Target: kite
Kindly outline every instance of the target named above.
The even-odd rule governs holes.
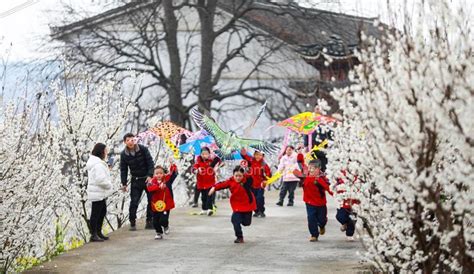
[[[306,152],[305,159],[307,159],[311,160],[315,159],[313,155],[313,152],[323,149],[328,143],[328,140],[326,139],[318,145],[315,145],[312,149],[312,150],[307,153]]]
[[[267,177],[266,175],[266,185],[268,185],[272,184],[278,180],[282,177],[282,174],[278,171],[271,177]]]
[[[170,139],[175,136],[182,133],[187,132],[187,130],[175,124],[170,121],[165,121],[159,123],[154,127],[150,129],[152,131],[158,136],[164,139]]]
[[[179,151],[182,153],[189,153],[193,152],[195,155],[199,155],[201,152],[201,148],[204,146],[209,146],[213,144],[214,142],[212,136],[206,136],[201,139],[197,139],[186,142],[186,143],[179,146]]]
[[[285,127],[288,129],[298,133],[308,135],[314,132],[319,124],[329,124],[334,123],[339,121],[335,118],[329,116],[318,114],[311,112],[305,112],[293,116],[282,121],[277,124],[277,126]]]
[[[165,139],[165,143],[170,149],[173,153],[173,155],[175,159],[179,159],[179,149],[172,143],[170,139]]]
[[[219,127],[215,120],[207,116],[200,113],[196,108],[191,111],[191,115],[196,124],[202,129],[207,131],[214,139],[216,143],[220,150],[215,153],[223,159],[228,160],[234,159],[233,158],[232,154],[234,151],[238,151],[242,148],[250,147],[270,154],[277,152],[278,148],[276,145],[264,141],[252,139],[246,139],[236,136],[234,132],[226,132]]]
[[[256,116],[256,117],[244,131],[244,136],[247,136],[252,128],[254,127],[256,123],[264,112],[266,108],[267,102],[266,100],[263,105],[260,108]]]
[[[293,116],[282,121],[277,124],[279,126],[285,127],[295,132],[303,134],[310,134],[315,131],[316,128],[319,123],[319,121],[315,119],[315,117],[314,113],[310,112],[305,112]]]

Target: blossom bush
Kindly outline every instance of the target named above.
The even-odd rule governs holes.
[[[452,10],[446,1],[425,1],[418,9],[417,17],[405,31],[388,31],[380,41],[362,35],[365,46],[357,55],[361,63],[355,70],[352,79],[355,83],[349,89],[336,91],[343,114],[343,124],[336,129],[334,144],[328,155],[330,164],[328,173],[334,179],[340,176],[340,170],[345,170],[367,184],[361,194],[362,203],[357,210],[363,225],[362,238],[366,250],[364,257],[380,272],[468,272],[473,270],[473,241],[474,229],[472,225],[474,198],[473,192],[474,182],[473,164],[474,160],[474,107],[474,53],[473,49],[474,41],[468,17],[462,10]]]

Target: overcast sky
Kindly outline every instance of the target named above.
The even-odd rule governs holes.
[[[15,61],[30,60],[42,55],[37,49],[42,38],[49,34],[49,25],[57,23],[52,15],[59,14],[61,6],[61,1],[71,3],[79,7],[86,7],[92,13],[100,12],[99,7],[104,4],[111,5],[116,4],[117,0],[0,0],[0,55],[5,56],[8,52],[10,61]],[[391,19],[387,17],[387,0],[299,0],[298,2],[309,4],[322,9],[326,9],[338,12],[371,17],[380,17],[383,22],[387,22]],[[403,3],[407,2],[408,9],[413,9],[415,0],[391,0],[389,4],[391,8],[400,9]],[[468,0],[453,0],[454,5],[458,6],[459,2],[472,3]],[[472,15],[472,7],[468,7]]]

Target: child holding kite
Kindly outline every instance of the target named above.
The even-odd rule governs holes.
[[[286,147],[285,153],[281,158],[278,166],[278,170],[283,176],[283,183],[280,191],[279,200],[275,205],[283,206],[284,199],[288,191],[288,202],[287,206],[294,206],[294,193],[297,186],[300,181],[301,180],[292,173],[296,169],[302,170],[298,160],[302,156],[298,157],[300,153],[296,153],[294,147],[290,145]]]
[[[247,155],[246,149],[242,149],[241,154],[242,158],[248,162],[248,166],[249,170],[248,172],[251,177],[253,181],[252,186],[252,191],[256,199],[257,208],[255,212],[254,217],[266,217],[264,204],[265,204],[264,192],[265,190],[266,177],[272,177],[270,168],[264,159],[264,155],[261,151],[255,150],[253,157]]]
[[[207,147],[203,147],[201,150],[201,154],[197,158],[196,162],[193,167],[193,171],[196,173],[197,179],[197,189],[201,192],[202,210],[200,215],[206,215],[211,216],[213,213],[213,202],[214,198],[212,195],[208,195],[211,188],[216,182],[216,173],[218,165],[221,161],[219,157],[211,158],[210,149]]]
[[[151,202],[151,206],[153,213],[153,225],[156,231],[155,239],[159,240],[163,238],[163,234],[169,234],[169,216],[171,209],[175,208],[172,189],[172,185],[177,176],[177,167],[175,164],[171,164],[170,171],[167,175],[163,166],[156,166],[154,169],[154,176],[147,184],[147,190],[152,194]]]
[[[230,202],[233,212],[231,219],[234,228],[236,239],[233,243],[244,243],[242,228],[241,226],[250,226],[252,219],[252,212],[257,209],[255,197],[251,190],[252,184],[252,176],[245,176],[245,169],[240,166],[236,166],[233,171],[233,176],[227,180],[216,184],[209,191],[208,195],[213,195],[216,190],[229,189],[231,193]]]
[[[304,178],[303,185],[303,199],[306,204],[307,217],[308,221],[308,228],[311,235],[310,240],[312,242],[318,241],[318,237],[325,234],[325,226],[327,222],[327,202],[325,192],[327,192],[331,195],[333,195],[329,188],[329,182],[325,175],[321,171],[321,162],[318,160],[312,160],[308,165],[308,170],[306,174],[302,173],[301,171],[295,170],[295,175],[300,176]]]

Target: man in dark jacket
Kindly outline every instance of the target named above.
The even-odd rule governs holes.
[[[149,150],[144,146],[135,143],[135,136],[131,133],[127,133],[123,138],[125,149],[121,152],[120,159],[120,165],[122,189],[123,191],[127,191],[127,185],[129,169],[131,174],[130,195],[131,199],[129,209],[130,230],[135,231],[136,229],[136,215],[140,200],[144,190],[146,192],[148,203],[146,217],[146,229],[153,229],[152,221],[151,200],[151,194],[147,191],[146,184],[153,176],[154,162]]]

